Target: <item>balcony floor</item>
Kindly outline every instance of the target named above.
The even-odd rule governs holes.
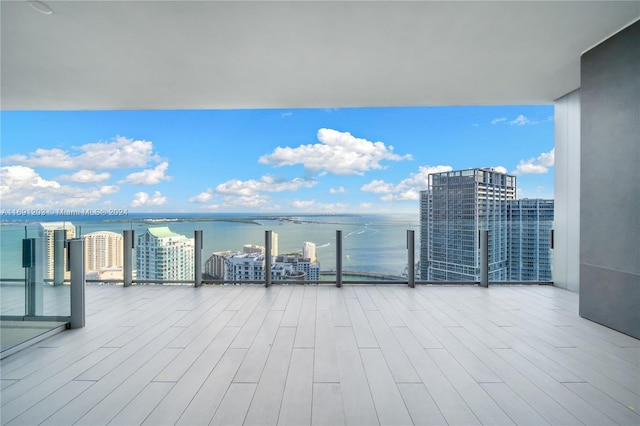
[[[640,424],[640,341],[578,317],[578,295],[550,286],[493,286],[488,289],[457,286],[423,286],[412,289],[405,286],[275,286],[268,288],[247,285],[193,288],[174,286],[88,286],[86,328],[63,332],[1,361],[1,424],[75,424],[225,424],[328,424],[538,424]]]

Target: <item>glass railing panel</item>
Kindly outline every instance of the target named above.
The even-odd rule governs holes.
[[[3,224],[0,229],[0,315],[5,316],[21,316],[25,315],[25,272],[22,266],[22,241],[25,236],[25,225],[7,224]]]
[[[342,231],[342,282],[373,281],[407,282],[408,265],[407,230],[413,231],[415,236],[414,256],[415,277],[418,282],[479,282],[478,223],[466,217],[441,219],[436,215],[430,219],[429,232],[424,232],[424,227],[414,215],[275,215],[215,214],[207,216],[195,214],[155,215],[121,218],[76,219],[75,234],[84,236],[86,246],[90,234],[100,231],[110,232],[120,237],[125,229],[133,229],[136,249],[131,250],[135,284],[193,284],[193,254],[182,253],[174,242],[166,251],[156,250],[140,254],[142,238],[149,228],[163,228],[169,232],[193,239],[195,230],[203,230],[202,267],[204,283],[223,282],[225,269],[224,258],[213,265],[210,258],[216,253],[223,257],[265,246],[265,231],[271,230],[273,234],[272,248],[279,255],[302,255],[305,242],[313,244],[320,272],[318,282],[334,283],[336,279],[336,230]],[[489,240],[490,259],[489,280],[493,282],[529,282],[550,281],[551,250],[531,252],[535,244],[550,246],[550,231],[539,224],[535,227],[526,221],[521,227],[485,224],[491,228]],[[7,278],[13,273],[19,281],[24,279],[24,271],[20,267],[20,251],[16,250],[25,234],[25,226],[5,225],[3,231],[9,238],[3,238],[2,277]],[[43,265],[44,297],[47,315],[67,315],[68,286],[53,286],[52,278],[45,272],[52,268],[47,262]],[[101,282],[122,285],[122,259],[112,255],[113,263],[100,265],[87,259],[87,278],[90,283]],[[264,273],[238,273],[244,280],[264,282]],[[163,278],[151,279],[148,270],[152,267],[170,274]],[[36,225],[26,232],[31,236],[39,235]],[[547,272],[534,274],[526,271],[537,268]],[[114,249],[121,254],[121,241]],[[523,271],[516,277],[512,272],[516,270]],[[530,234],[534,231],[538,232],[536,240]],[[177,270],[183,270],[182,274],[174,275]]]
[[[0,229],[0,257],[1,261],[0,276],[0,314],[2,318],[0,322],[0,336],[2,356],[6,355],[23,343],[39,338],[54,330],[59,330],[64,328],[70,314],[70,296],[68,283],[54,287],[53,280],[49,276],[53,266],[49,261],[51,248],[47,245],[45,234],[39,225],[32,223],[3,223]]]
[[[63,253],[57,258],[55,257],[53,235],[48,235],[47,231],[40,224],[32,223],[4,223],[1,228],[1,289],[2,293],[1,316],[23,316],[36,318],[43,317],[69,317],[70,311],[69,273],[66,269],[66,250],[62,241],[59,247]],[[58,273],[58,285],[53,284]],[[25,262],[30,265],[23,268]]]

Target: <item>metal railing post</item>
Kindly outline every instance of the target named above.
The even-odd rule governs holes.
[[[203,230],[195,230],[194,233],[194,287],[198,287],[202,285],[202,263],[203,235]]]
[[[53,286],[59,286],[63,285],[64,281],[64,271],[65,273],[64,258],[65,258],[64,254],[66,235],[66,230],[61,229],[54,230],[53,258]]]
[[[132,251],[134,247],[134,230],[124,230],[123,233],[123,283],[124,287],[131,286],[133,279],[133,268]]]
[[[489,240],[489,230],[481,230],[480,233],[480,285],[483,287],[488,288],[489,264],[489,256],[488,252]]]
[[[85,273],[84,250],[84,239],[80,238],[75,238],[68,241],[68,249],[70,276],[71,283],[70,286],[70,310],[71,317],[70,324],[70,328],[81,328],[85,326]]]
[[[268,229],[265,233],[265,287],[269,287],[271,284],[271,257],[272,235],[272,231]]]
[[[411,288],[415,288],[415,231],[411,230],[407,230],[407,241],[408,259],[407,274],[408,286]]]
[[[336,230],[336,287],[340,288],[342,285],[342,230]]]

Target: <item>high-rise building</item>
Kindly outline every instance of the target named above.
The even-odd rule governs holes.
[[[303,242],[303,244],[302,257],[305,258],[310,259],[311,262],[316,262],[317,258],[316,257],[316,247],[315,243],[309,242]]]
[[[43,222],[39,224],[39,237],[41,237],[43,241],[44,251],[44,271],[43,275],[45,279],[54,279],[54,231],[59,230],[66,230],[65,240],[75,238],[75,226],[70,222]],[[67,261],[66,248],[64,248],[63,260],[64,268],[64,277],[69,278],[70,274],[67,270]]]
[[[256,280],[261,281],[265,281],[265,255],[260,253],[236,253],[225,258],[225,265],[224,280],[243,282]],[[316,262],[312,262],[309,258],[304,258],[297,255],[280,255],[272,257],[271,270],[271,280],[277,280],[297,279],[304,280],[319,280],[320,276],[320,264]]]
[[[224,279],[241,282],[256,280],[264,281],[265,277],[265,255],[260,253],[237,253],[225,259],[225,265]]]
[[[428,280],[429,258],[430,236],[429,231],[429,227],[431,211],[431,192],[428,188],[427,190],[420,191],[420,234],[419,239],[420,243],[419,266],[418,271],[420,279]]]
[[[250,244],[247,244],[243,245],[243,253],[248,254],[256,253],[260,254],[264,254],[265,252],[265,247],[263,246],[256,245]]]
[[[224,279],[225,269],[225,260],[238,252],[232,251],[218,251],[220,252],[215,252],[205,261],[204,268],[204,273],[214,278],[219,279]]]
[[[85,270],[87,273],[97,271],[106,268],[113,270],[113,268],[122,268],[123,264],[123,235],[114,232],[104,231],[98,231],[84,235],[85,257]]]
[[[508,248],[508,255],[509,281],[552,281],[552,264],[551,231],[553,227],[554,213],[554,200],[532,199],[511,200],[507,206],[507,217],[509,225]]]
[[[507,245],[507,205],[509,200],[514,200],[516,192],[516,177],[488,168],[471,169],[431,174],[428,191],[421,194],[421,260],[421,279],[433,281],[479,281],[480,275],[479,230],[489,230],[489,279],[495,281],[507,280],[508,272]]]
[[[277,233],[272,231],[271,236],[271,256],[276,257],[274,256],[278,256],[279,252],[278,241],[278,235]]]
[[[137,272],[137,278],[142,279],[173,280],[194,280],[194,239],[173,232],[167,227],[151,227],[138,237],[136,250]]]
[[[306,257],[301,257],[297,255],[279,255],[274,260],[272,268],[272,271],[281,271],[272,277],[274,280],[281,279],[299,279],[303,280],[316,281],[320,279],[320,265],[318,262]]]

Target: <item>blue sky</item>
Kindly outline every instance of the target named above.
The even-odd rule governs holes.
[[[130,212],[249,212],[322,213],[329,212],[418,213],[418,192],[425,187],[426,176],[429,172],[481,167],[499,167],[506,172],[517,176],[518,198],[553,198],[554,142],[553,105],[540,106],[379,108],[189,111],[88,111],[48,112],[5,111],[1,113],[1,189],[2,209],[27,208],[56,209],[126,209]]]

